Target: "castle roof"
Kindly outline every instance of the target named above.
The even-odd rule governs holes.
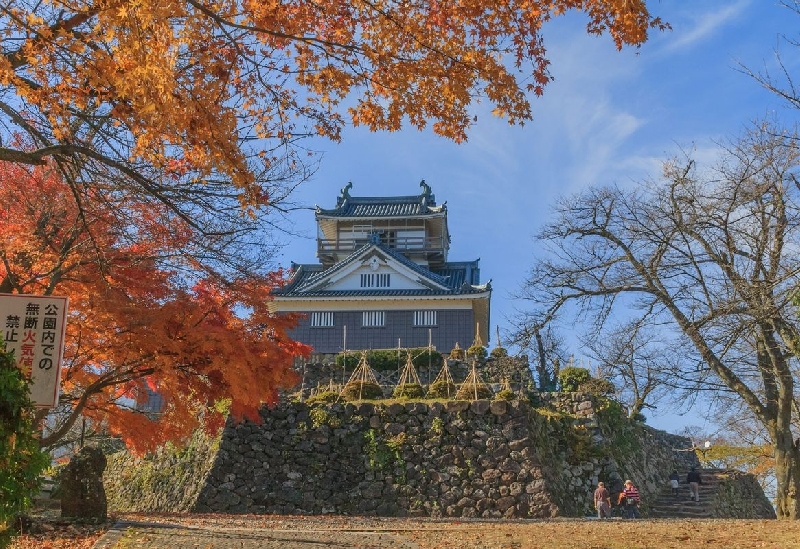
[[[374,242],[363,246],[341,261],[328,268],[318,264],[293,264],[294,273],[288,283],[283,287],[273,291],[274,296],[287,297],[353,297],[376,296],[437,296],[477,294],[492,290],[490,283],[478,284],[479,276],[478,260],[465,262],[446,263],[439,269],[431,270],[410,260],[400,253],[383,244]],[[421,287],[410,289],[373,288],[338,290],[327,289],[328,282],[339,273],[347,271],[354,264],[364,260],[372,255],[377,255],[397,269],[402,269],[415,275]]]
[[[387,197],[355,197],[348,195],[353,183],[348,183],[341,191],[336,207],[332,209],[324,209],[317,206],[316,211],[317,217],[357,218],[395,217],[404,218],[426,216],[441,214],[447,210],[445,205],[438,206],[429,186],[423,180],[420,184],[422,191],[419,195]]]

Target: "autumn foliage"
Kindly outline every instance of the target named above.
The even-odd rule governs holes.
[[[573,10],[586,13],[588,33],[609,33],[618,48],[643,44],[649,29],[665,27],[647,11],[644,0],[524,0],[488,1],[282,0],[232,1],[8,0],[0,8],[3,39],[0,43],[0,222],[1,243],[0,291],[69,295],[71,312],[63,390],[73,413],[44,442],[59,438],[80,414],[107,422],[107,427],[142,448],[222,417],[212,407],[229,395],[234,416],[253,415],[260,402],[275,399],[275,388],[290,381],[289,366],[293,356],[306,351],[286,339],[287,320],[271,317],[265,308],[269,290],[281,276],[267,273],[269,228],[282,224],[266,215],[281,212],[290,191],[309,174],[298,139],[314,134],[337,139],[348,122],[378,131],[431,125],[436,133],[462,142],[474,120],[469,105],[482,98],[512,124],[531,119],[530,95],[541,94],[551,77],[541,28],[549,19]],[[158,430],[147,417],[124,408],[144,399],[149,389],[167,397]]]
[[[2,100],[7,132],[21,132],[34,148],[0,147],[0,160],[37,164],[54,157],[67,177],[77,179],[76,172],[110,170],[129,185],[162,198],[169,190],[164,173],[178,174],[193,184],[215,177],[230,183],[244,205],[259,204],[265,197],[259,178],[293,155],[292,142],[303,135],[322,135],[337,139],[344,124],[351,123],[377,130],[396,130],[405,124],[421,129],[430,123],[436,133],[461,142],[474,119],[468,108],[475,99],[485,99],[513,124],[532,118],[528,93],[541,94],[551,77],[541,25],[569,11],[585,12],[589,34],[609,33],[617,47],[642,45],[650,28],[664,28],[664,23],[650,15],[644,0],[475,0],[447,1],[325,0],[188,1],[166,0],[79,0],[34,2],[10,0],[0,10],[4,38],[0,52],[0,82],[6,93]]]
[[[218,427],[228,408],[235,417],[257,419],[260,405],[275,402],[278,388],[290,386],[296,381],[291,369],[293,358],[306,352],[306,348],[289,340],[285,332],[293,319],[275,317],[266,310],[270,289],[280,282],[280,273],[262,274],[249,273],[228,279],[202,265],[189,251],[194,237],[192,228],[162,205],[150,201],[138,202],[129,196],[121,203],[100,184],[76,200],[69,187],[50,166],[32,168],[0,162],[0,292],[67,295],[70,303],[62,384],[62,402],[70,411],[44,440],[47,445],[64,435],[80,414],[125,439],[134,450],[146,450],[163,441],[178,439],[199,426]],[[158,416],[137,412],[135,404],[143,404],[155,392],[165,401]]]

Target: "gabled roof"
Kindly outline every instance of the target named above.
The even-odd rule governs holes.
[[[273,295],[283,297],[333,297],[356,296],[418,296],[451,295],[481,293],[491,290],[490,282],[484,285],[474,284],[471,280],[477,281],[477,261],[445,264],[445,268],[434,272],[410,260],[400,253],[381,243],[371,243],[363,246],[346,258],[327,269],[318,264],[294,265],[294,274],[286,286],[273,291]],[[327,283],[334,276],[354,268],[355,264],[377,252],[397,269],[415,274],[421,286],[419,289],[386,289],[332,290],[326,289]]]
[[[363,218],[388,217],[416,217],[441,214],[446,211],[446,205],[437,206],[430,188],[423,180],[420,184],[423,190],[420,195],[412,196],[380,197],[353,197],[348,195],[353,183],[348,183],[341,191],[336,207],[332,209],[324,209],[316,206],[316,217]]]

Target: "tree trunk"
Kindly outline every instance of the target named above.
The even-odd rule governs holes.
[[[539,391],[550,391],[554,390],[555,384],[555,376],[551,376],[547,368],[547,358],[544,346],[544,342],[540,332],[537,328],[534,332],[534,334],[537,346],[538,358],[536,366],[539,382]]]
[[[777,483],[776,510],[778,519],[800,519],[800,509],[798,505],[798,490],[800,490],[800,439],[793,442],[791,432],[786,432],[778,436],[775,440],[775,472]]]

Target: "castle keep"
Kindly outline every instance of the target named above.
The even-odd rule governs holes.
[[[458,344],[464,348],[473,342],[477,330],[482,342],[488,342],[491,284],[480,282],[479,260],[450,262],[448,255],[450,244],[446,204],[438,205],[430,187],[423,180],[419,196],[357,197],[350,195],[352,182],[343,188],[334,209],[316,208],[318,264],[292,264],[293,273],[287,285],[273,292],[271,308],[274,312],[300,312],[306,315],[290,335],[294,339],[312,346],[316,353],[335,353],[346,350],[403,348],[432,346],[441,352],[448,352]]]

